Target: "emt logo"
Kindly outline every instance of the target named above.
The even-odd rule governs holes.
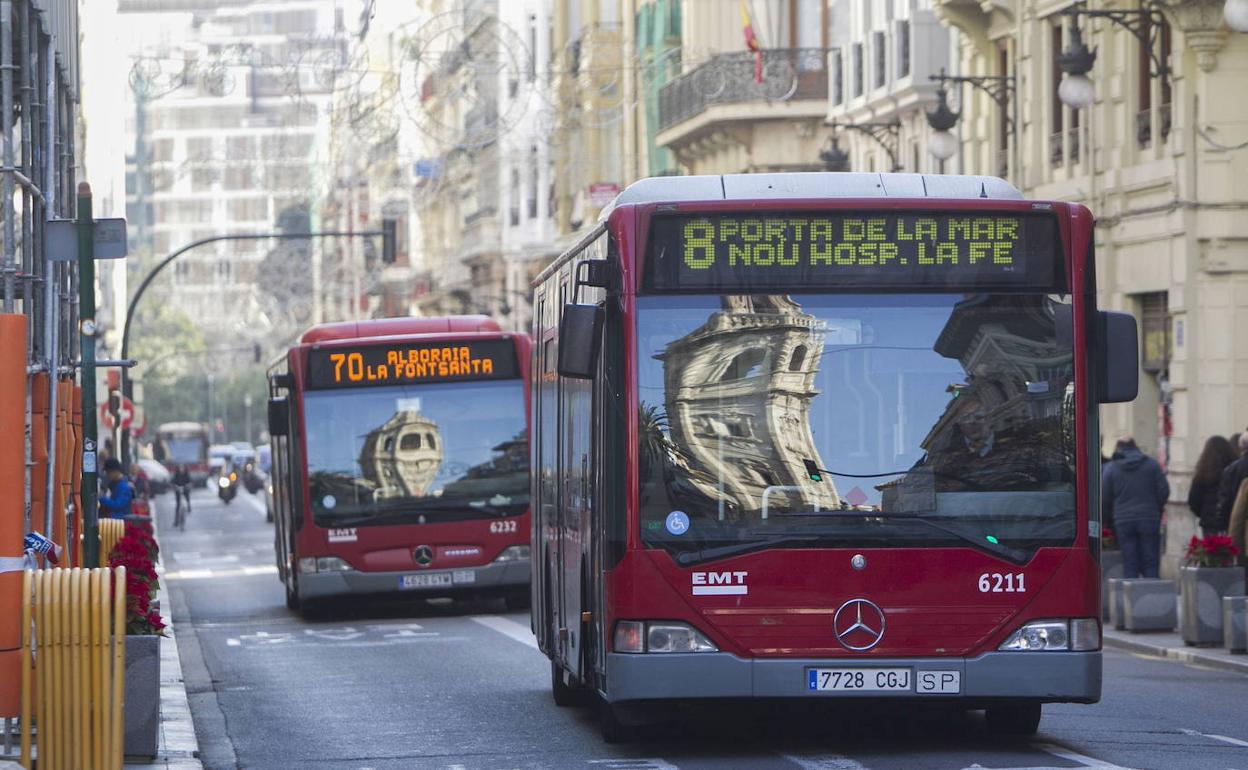
[[[692,572],[692,595],[743,595],[748,594],[748,587],[746,583],[747,571],[726,571],[722,572]]]

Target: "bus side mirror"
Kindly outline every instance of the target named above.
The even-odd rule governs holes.
[[[557,372],[561,376],[577,379],[593,379],[596,367],[604,315],[602,309],[596,305],[574,304],[565,304],[560,322],[557,358]]]
[[[1123,403],[1132,401],[1137,397],[1139,376],[1138,345],[1138,331],[1135,318],[1131,314],[1103,311],[1098,313],[1100,347],[1101,351],[1098,376],[1101,403]]]
[[[289,411],[287,398],[279,397],[268,400],[268,420],[269,432],[271,436],[284,436],[288,434],[289,418]]]

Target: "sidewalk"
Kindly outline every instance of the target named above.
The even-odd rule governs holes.
[[[143,770],[153,768],[168,768],[172,770],[202,770],[203,766],[198,758],[199,748],[191,714],[177,646],[176,631],[171,620],[172,604],[165,581],[163,563],[157,569],[161,584],[158,594],[162,618],[166,625],[166,637],[161,640],[161,658],[160,667],[161,685],[160,724],[156,759],[151,762],[125,762],[125,770]],[[156,501],[152,500],[153,527],[156,519]]]
[[[1103,630],[1104,647],[1170,659],[1189,664],[1210,667],[1244,674],[1248,674],[1248,655],[1230,653],[1224,648],[1211,648],[1187,646],[1178,632],[1134,633],[1116,630],[1107,626]]]

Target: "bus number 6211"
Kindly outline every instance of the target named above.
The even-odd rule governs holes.
[[[979,592],[989,593],[987,592],[998,593],[1002,592],[1011,593],[1016,592],[1021,593],[1025,591],[1024,573],[984,573],[979,576],[978,583]]]

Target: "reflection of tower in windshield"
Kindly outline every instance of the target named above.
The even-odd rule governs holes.
[[[403,410],[396,413],[382,425],[367,434],[358,460],[362,476],[375,485],[374,499],[423,496],[440,469],[444,457],[440,430],[434,421],[413,410]]]
[[[785,296],[725,296],[721,305],[699,329],[671,342],[657,358],[664,362],[665,410],[674,449],[667,462],[687,466],[686,473],[673,475],[689,479],[698,496],[725,518],[754,517],[764,509],[792,509],[798,506],[828,508],[841,505],[833,480],[811,481],[804,463],[808,460],[823,467],[810,427],[810,410],[824,345],[825,324]],[[668,490],[672,502],[695,508],[683,490]],[[714,501],[723,500],[721,509]]]
[[[504,505],[525,501],[528,497],[529,459],[527,432],[521,431],[512,438],[491,448],[494,455],[491,459],[468,468],[460,477],[444,486],[441,494],[448,499],[467,497],[477,499],[495,500],[494,505]]]
[[[1056,330],[1070,325],[1057,323],[1058,315],[1070,313],[1070,306],[1030,297],[977,295],[958,302],[933,347],[939,355],[959,360],[966,373],[966,382],[951,384],[952,399],[921,444],[927,454],[925,464],[938,474],[935,480],[937,489],[991,489],[1032,488],[1047,482],[1064,482],[1066,462],[1062,451],[1072,449],[1073,430],[1062,417],[1073,416],[1073,362],[1069,340],[1057,340]]]

